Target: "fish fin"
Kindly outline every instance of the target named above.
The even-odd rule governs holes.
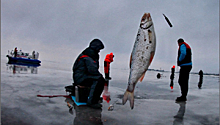
[[[154,52],[151,52],[150,63],[152,62],[154,56]]]
[[[127,102],[128,98],[128,94],[129,94],[127,90],[124,94],[123,98],[122,99],[122,103],[123,105]]]
[[[129,65],[131,69],[131,63],[132,59],[132,55],[131,53],[130,60],[130,62]]]
[[[144,78],[146,71],[145,71],[140,78],[139,80],[141,83]]]
[[[130,102],[130,106],[132,110],[134,107],[134,92],[130,92],[126,90],[126,93],[125,91],[122,101],[123,106],[127,101],[128,99]]]

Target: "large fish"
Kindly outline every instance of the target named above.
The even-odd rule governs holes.
[[[135,85],[137,84],[138,80],[142,81],[148,68],[151,63],[155,53],[156,45],[156,38],[154,30],[154,28],[151,16],[150,17],[150,13],[145,13],[142,18],[141,21],[140,25],[133,48],[130,59],[130,73],[128,81],[128,86],[126,91],[122,100],[123,106],[129,99],[131,109],[135,108],[134,107],[134,93]]]

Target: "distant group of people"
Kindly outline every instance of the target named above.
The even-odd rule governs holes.
[[[14,55],[14,57],[18,57],[22,55],[23,56],[27,56],[30,54],[28,53],[23,53],[21,49],[18,55],[18,52],[17,47],[15,47],[13,54],[11,51],[11,55]],[[39,53],[37,52],[36,54],[35,51],[33,51],[32,54],[32,56],[27,58],[37,59],[39,57]]]
[[[100,50],[104,49],[104,45],[101,40],[97,39],[95,39],[90,42],[89,47],[82,51],[82,52],[77,58],[73,66],[73,76],[74,84],[77,85],[87,86],[90,87],[90,91],[88,99],[87,104],[88,105],[94,108],[99,108],[103,106],[97,102],[99,99],[104,87],[105,80],[101,73],[99,71],[99,54]],[[177,64],[180,68],[179,74],[179,78],[178,82],[180,87],[181,92],[181,96],[176,98],[177,103],[178,102],[183,101],[187,101],[189,75],[192,68],[192,54],[191,47],[181,38],[177,40],[177,42],[179,47],[178,51]],[[104,66],[106,79],[111,79],[109,76],[109,64],[113,61],[113,57],[114,57],[113,53],[109,53],[104,62]],[[172,70],[170,80],[171,78],[171,86],[173,86],[174,72],[175,66],[170,70]],[[202,82],[202,80],[200,80],[198,87],[201,88]],[[156,76],[159,78],[162,76],[160,74]]]

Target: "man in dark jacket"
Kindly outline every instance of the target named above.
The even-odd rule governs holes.
[[[191,47],[186,43],[184,41],[181,37],[180,39],[178,39],[179,50],[178,51],[177,65],[180,66],[179,77],[179,82],[178,80],[181,89],[181,93],[182,95],[176,99],[177,102],[182,101],[187,101],[187,99],[188,87],[189,75],[192,68],[192,56]]]
[[[102,105],[98,103],[100,96],[101,95],[104,88],[104,83],[105,81],[102,75],[99,71],[99,53],[101,49],[104,49],[104,46],[102,42],[98,39],[95,39],[91,41],[89,47],[84,50],[77,58],[73,66],[73,76],[74,84],[76,85],[87,86],[91,88],[90,91],[87,103],[88,106],[95,108],[101,108],[102,106]]]

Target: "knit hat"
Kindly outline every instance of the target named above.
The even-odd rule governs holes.
[[[90,43],[89,47],[97,51],[101,51],[99,50],[104,49],[104,46],[102,42],[100,41],[102,40],[97,39],[93,39]]]

